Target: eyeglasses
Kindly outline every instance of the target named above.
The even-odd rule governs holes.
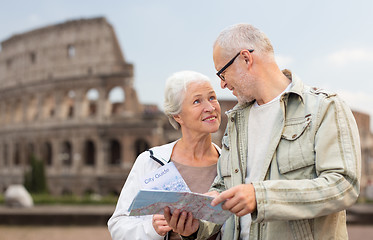
[[[225,81],[225,79],[223,75],[221,75],[234,61],[239,55],[240,55],[241,51],[239,52],[224,66],[215,74],[223,81]],[[255,50],[253,49],[246,49],[251,53]]]

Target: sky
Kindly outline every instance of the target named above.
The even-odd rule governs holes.
[[[290,69],[308,85],[320,87],[339,94],[353,110],[360,111],[371,115],[371,129],[373,125],[373,1],[369,0],[233,0],[190,0],[186,1],[176,0],[110,0],[106,1],[90,0],[32,0],[18,0],[12,1],[0,0],[0,41],[4,41],[14,35],[49,25],[82,18],[105,17],[113,26],[126,61],[133,64],[135,69],[135,88],[141,103],[158,105],[162,110],[165,81],[172,73],[183,70],[191,70],[200,72],[211,78],[215,91],[220,99],[235,99],[228,89],[221,89],[219,80],[216,76],[212,56],[212,46],[220,31],[229,26],[238,23],[250,23],[265,32],[273,44],[277,61],[280,67]]]

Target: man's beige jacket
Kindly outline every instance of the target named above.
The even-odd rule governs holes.
[[[359,193],[359,189],[361,166],[361,155],[359,135],[355,120],[349,107],[335,94],[331,94],[322,90],[306,86],[297,78],[285,69],[284,74],[293,81],[290,91],[283,94],[280,99],[282,110],[273,129],[273,133],[266,156],[263,169],[258,169],[261,173],[260,181],[253,182],[257,204],[257,209],[252,215],[253,222],[250,231],[250,240],[260,239],[264,240],[319,239],[348,239],[346,224],[346,214],[345,209],[355,203]],[[213,184],[211,190],[223,191],[233,186],[241,184],[245,181],[248,146],[247,140],[250,103],[243,106],[238,105],[227,113],[228,117],[227,129],[222,141],[222,153],[218,163],[218,175]],[[230,240],[240,239],[239,217],[233,216],[227,220],[223,230],[223,239]],[[207,239],[209,235],[217,230],[219,226],[201,221],[197,239]]]

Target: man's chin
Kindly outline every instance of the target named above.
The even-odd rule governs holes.
[[[248,97],[239,95],[235,97],[237,98],[239,104],[241,105],[254,101],[252,100],[256,100],[254,98],[250,97]]]

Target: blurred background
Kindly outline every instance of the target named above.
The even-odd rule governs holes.
[[[359,128],[362,151],[362,175],[361,194],[357,203],[347,211],[350,239],[368,239],[373,233],[373,127],[373,82],[370,78],[373,74],[373,1],[320,1],[273,0],[255,1],[240,0],[226,1],[217,0],[163,1],[140,0],[136,1],[80,1],[62,0],[8,1],[0,0],[0,223],[0,239],[79,239],[84,236],[93,239],[111,239],[105,224],[113,211],[122,186],[138,154],[150,147],[172,141],[181,136],[169,124],[162,110],[165,80],[174,72],[184,70],[198,71],[210,77],[224,111],[230,109],[236,102],[229,90],[220,87],[212,59],[212,45],[219,32],[226,27],[239,22],[250,23],[264,31],[272,41],[279,67],[290,69],[308,85],[320,87],[338,93],[352,109]],[[219,145],[227,121],[223,117],[221,128],[212,138]]]

